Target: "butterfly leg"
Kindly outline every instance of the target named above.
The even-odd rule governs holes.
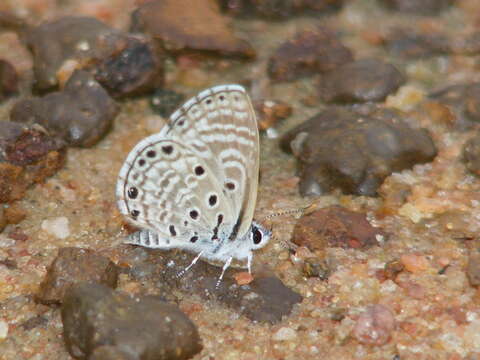
[[[215,288],[217,289],[219,286],[226,270],[227,270],[230,265],[233,258],[234,257],[230,257],[225,263],[222,269],[222,272],[220,276],[217,281]]]
[[[253,253],[251,252],[249,252],[247,259],[247,265],[249,274],[253,273],[251,272],[251,268],[253,257]]]
[[[183,276],[195,263],[199,260],[203,253],[203,251],[201,251],[193,260],[188,266],[177,274],[177,278],[179,278]]]

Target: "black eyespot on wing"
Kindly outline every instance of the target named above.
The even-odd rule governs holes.
[[[217,218],[217,223],[218,227],[223,221],[223,217],[224,218],[223,214],[219,214]]]
[[[150,158],[152,158],[156,156],[156,151],[152,150],[148,150],[150,151],[147,151],[146,156]]]
[[[228,190],[233,191],[235,188],[235,184],[232,182],[229,182],[225,183],[225,186]]]
[[[176,232],[174,225],[170,225],[169,228],[170,233],[172,236],[176,236],[177,233]]]
[[[193,236],[190,238],[190,242],[194,243],[198,240],[198,236]]]
[[[140,212],[137,210],[131,210],[130,213],[131,216],[135,218],[139,216]]]
[[[257,245],[261,243],[263,237],[261,232],[258,228],[254,227],[253,230],[253,241],[255,245]]]
[[[196,166],[194,170],[196,175],[199,176],[203,175],[205,171],[203,167],[201,165],[197,165],[199,166]]]
[[[133,199],[137,198],[138,194],[138,189],[135,187],[130,187],[127,192],[129,198],[132,199]]]
[[[206,102],[206,104],[210,105],[212,102],[212,100],[211,99],[207,99]]]
[[[226,98],[222,95],[220,95],[219,98],[220,101],[222,101]]]
[[[144,159],[139,159],[138,164],[140,166],[144,166],[146,162]]]
[[[179,120],[177,124],[178,126],[182,127],[184,124],[184,120],[182,119],[183,120]]]
[[[211,195],[208,200],[209,205],[212,206],[212,207],[216,205],[217,201],[217,196],[215,195]]]
[[[173,146],[169,145],[164,145],[166,146],[162,146],[162,148],[161,148],[164,153],[168,155],[172,153],[173,151]]]
[[[196,219],[198,218],[199,214],[197,210],[191,210],[189,213],[190,217],[195,220]]]

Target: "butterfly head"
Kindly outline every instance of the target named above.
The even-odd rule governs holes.
[[[263,247],[267,244],[270,239],[272,234],[271,230],[270,230],[255,222],[252,222],[252,225],[250,229],[249,236],[249,243],[250,241],[249,247],[253,250],[255,250]]]

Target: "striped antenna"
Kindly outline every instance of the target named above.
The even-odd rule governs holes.
[[[310,204],[308,206],[296,209],[285,210],[268,215],[262,219],[262,222],[270,219],[276,217],[301,213],[302,215],[306,213],[308,214],[316,208],[316,204]]]

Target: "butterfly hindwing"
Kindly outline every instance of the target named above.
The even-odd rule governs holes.
[[[158,247],[169,247],[172,241],[180,247],[193,247],[198,240],[211,238],[214,234],[214,230],[220,218],[224,224],[233,222],[234,215],[227,198],[222,192],[221,187],[215,174],[204,160],[200,158],[185,145],[169,139],[164,139],[162,135],[156,134],[143,140],[132,150],[120,172],[117,188],[118,203],[120,210],[134,225],[148,229],[158,234],[158,242],[148,239],[151,244],[143,246]],[[143,240],[147,240],[144,235]]]

